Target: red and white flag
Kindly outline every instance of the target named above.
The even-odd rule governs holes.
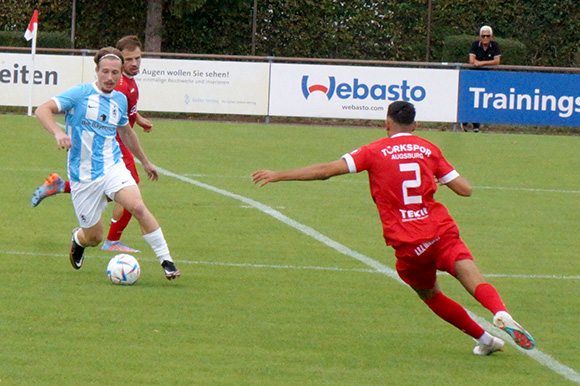
[[[36,38],[38,27],[38,12],[39,11],[35,10],[32,17],[27,29],[24,34],[24,38],[28,41],[29,41],[34,38]]]
[[[37,36],[38,26],[38,11],[35,9],[32,18],[24,34],[24,38],[28,41],[32,40],[31,49],[31,68],[30,72],[35,75],[35,57]],[[29,92],[28,115],[32,117],[32,102],[33,86],[34,82],[30,81],[29,83],[30,87]]]

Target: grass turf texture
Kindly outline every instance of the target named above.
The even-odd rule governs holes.
[[[168,282],[148,245],[142,240],[136,221],[131,222],[122,239],[128,244],[144,251],[136,255],[143,270],[139,283],[130,287],[113,286],[104,272],[112,254],[90,248],[82,270],[74,272],[67,259],[71,231],[76,222],[69,196],[53,196],[34,209],[28,202],[33,191],[51,171],[65,175],[65,153],[57,151],[53,140],[33,118],[3,114],[0,118],[2,188],[0,192],[3,273],[0,280],[3,291],[0,324],[0,381],[7,385],[112,385],[116,384],[155,385],[483,385],[508,384],[563,385],[574,384],[506,344],[506,352],[483,358],[472,355],[473,340],[434,316],[411,291],[383,274],[368,272],[365,265],[236,200],[164,175],[155,183],[144,180],[140,185],[147,205],[161,223],[173,256],[184,276],[174,282]],[[442,187],[437,194],[458,222],[463,236],[485,274],[578,276],[577,221],[580,205],[579,138],[539,136],[429,132],[417,132],[441,147],[450,162],[476,187],[473,197],[464,199]],[[383,130],[157,120],[152,134],[138,134],[150,159],[161,168],[265,204],[339,242],[390,267],[395,267],[392,250],[384,246],[379,222],[364,174],[341,176],[328,181],[281,183],[257,188],[248,177],[257,168],[287,168],[328,161],[384,135]],[[578,279],[541,279],[501,276],[488,278],[498,289],[513,315],[532,332],[541,350],[578,372]],[[444,275],[439,279],[445,293],[488,320],[492,317],[454,279]],[[285,267],[324,267],[344,270],[296,269]],[[106,230],[112,204],[103,217]]]

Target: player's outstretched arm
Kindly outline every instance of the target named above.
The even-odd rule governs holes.
[[[463,196],[467,197],[471,196],[473,190],[471,185],[466,179],[461,176],[459,176],[447,183],[446,186],[447,186],[457,194]]]
[[[257,171],[252,174],[252,181],[256,184],[261,182],[260,186],[263,186],[271,182],[286,181],[297,181],[324,180],[337,175],[345,174],[349,172],[347,164],[343,158],[335,161],[327,163],[311,165],[303,168],[281,171],[261,170]]]

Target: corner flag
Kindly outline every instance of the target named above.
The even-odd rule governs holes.
[[[32,106],[33,82],[35,71],[35,57],[37,36],[38,26],[38,11],[35,9],[32,18],[24,34],[24,38],[28,41],[32,40],[31,51],[31,70],[32,78],[29,82],[29,89],[28,117],[32,115]]]
[[[32,18],[24,34],[24,38],[28,41],[29,41],[34,38],[35,39],[37,34],[38,26],[38,12],[36,9],[33,14]]]

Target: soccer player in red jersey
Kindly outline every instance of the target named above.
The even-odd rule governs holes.
[[[386,121],[387,137],[364,146],[332,162],[283,171],[260,170],[252,174],[253,181],[263,186],[271,182],[290,181],[322,180],[348,173],[368,172],[371,195],[379,211],[386,243],[395,249],[397,271],[402,280],[409,285],[436,315],[474,338],[478,342],[473,351],[475,355],[489,355],[497,351],[503,351],[504,341],[488,333],[470,317],[463,307],[443,294],[437,282],[436,270],[445,271],[458,279],[468,292],[494,315],[494,325],[506,331],[518,345],[525,349],[532,349],[535,343],[531,335],[510,316],[496,289],[485,281],[469,250],[460,238],[457,225],[443,205],[435,201],[433,196],[437,189],[437,182],[448,187],[458,195],[470,197],[473,187],[446,160],[437,146],[412,134],[416,127],[414,106],[409,102],[397,101],[389,105]]]
[[[123,93],[127,98],[129,123],[132,128],[136,123],[143,128],[144,132],[151,132],[153,124],[138,113],[137,108],[139,93],[134,77],[139,73],[141,61],[141,43],[137,36],[132,35],[121,38],[117,43],[117,48],[122,52],[124,59],[122,78],[114,89]],[[108,235],[101,249],[108,251],[134,253],[140,251],[126,245],[120,241],[121,235],[131,219],[131,214],[116,202]],[[45,198],[60,193],[70,193],[70,186],[69,181],[64,181],[57,173],[53,173],[47,178],[45,183],[36,189],[31,200],[32,206],[37,206]],[[133,155],[124,144],[117,133],[116,138],[120,147],[125,165],[137,183],[140,182]]]

